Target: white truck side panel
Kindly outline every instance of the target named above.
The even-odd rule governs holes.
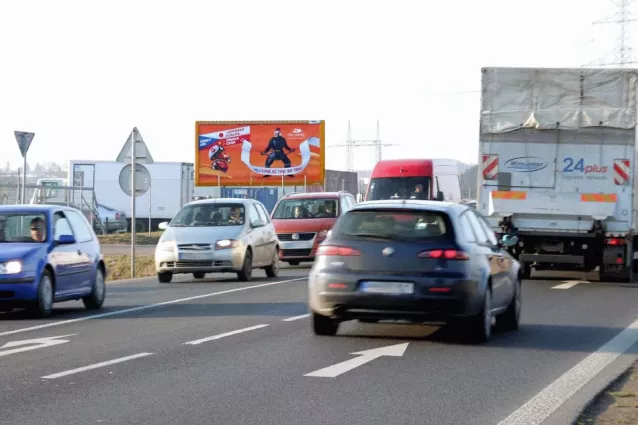
[[[136,198],[136,218],[149,218],[149,211],[151,218],[170,219],[177,213],[183,204],[192,200],[193,183],[184,182],[184,178],[191,179],[192,175],[188,170],[188,166],[192,171],[192,164],[188,164],[176,162],[160,162],[152,164],[143,164],[148,170],[151,178],[150,189],[145,193]],[[94,187],[97,200],[100,204],[123,211],[130,217],[131,213],[131,197],[122,190],[119,183],[120,173],[126,165],[115,161],[71,161],[69,168],[69,178],[72,182],[74,171],[84,171],[84,187]]]
[[[438,189],[444,192],[446,201],[458,203],[462,202],[462,197],[460,185],[460,178],[458,170],[458,161],[451,159],[432,159],[434,179],[435,178],[438,185]]]

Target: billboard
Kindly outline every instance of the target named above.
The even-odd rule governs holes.
[[[323,184],[325,169],[325,121],[196,121],[195,185],[200,186],[282,186],[282,178],[285,186],[297,186],[317,184]]]

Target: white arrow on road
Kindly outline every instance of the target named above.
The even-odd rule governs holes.
[[[333,378],[378,358],[383,356],[402,357],[407,348],[410,343],[403,343],[377,348],[351,353],[351,354],[359,356],[331,366],[309,373],[303,376],[318,377],[324,377]]]
[[[66,337],[73,336],[76,334],[48,337],[26,340],[9,342],[0,347],[0,356],[5,356],[18,353],[37,349],[67,343],[70,341],[61,339]],[[19,348],[13,348],[15,347],[21,347]],[[2,350],[7,349],[9,350]]]

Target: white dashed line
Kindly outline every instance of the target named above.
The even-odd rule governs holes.
[[[254,289],[282,284],[299,281],[308,279],[306,277],[298,278],[272,282],[256,285],[238,288],[222,291],[184,298],[130,308],[99,314],[81,317],[79,318],[55,322],[24,328],[8,331],[0,333],[0,336],[6,336],[31,331],[74,323],[95,319],[119,315],[134,312],[146,310],[158,307],[199,299]]]
[[[149,356],[155,353],[140,353],[133,355],[124,357],[112,360],[94,364],[75,369],[73,369],[57,373],[51,375],[43,376],[42,379],[54,379],[63,377],[82,372],[116,364],[140,358]]]
[[[638,319],[616,336],[571,369],[502,421],[497,425],[541,425],[544,421],[605,368],[631,347],[638,341]]]
[[[304,314],[302,315],[296,316],[283,319],[282,320],[282,321],[287,322],[295,321],[309,317],[309,314]]]
[[[262,328],[269,326],[268,324],[262,324],[253,326],[224,333],[192,341],[184,343],[184,345],[197,345],[214,340],[220,339],[226,337],[242,333]]]

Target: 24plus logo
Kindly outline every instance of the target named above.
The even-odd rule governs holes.
[[[567,173],[578,172],[586,174],[595,173],[608,173],[608,166],[597,164],[585,164],[584,158],[575,159],[571,157],[565,157],[563,161],[565,165],[562,171],[563,173]]]

